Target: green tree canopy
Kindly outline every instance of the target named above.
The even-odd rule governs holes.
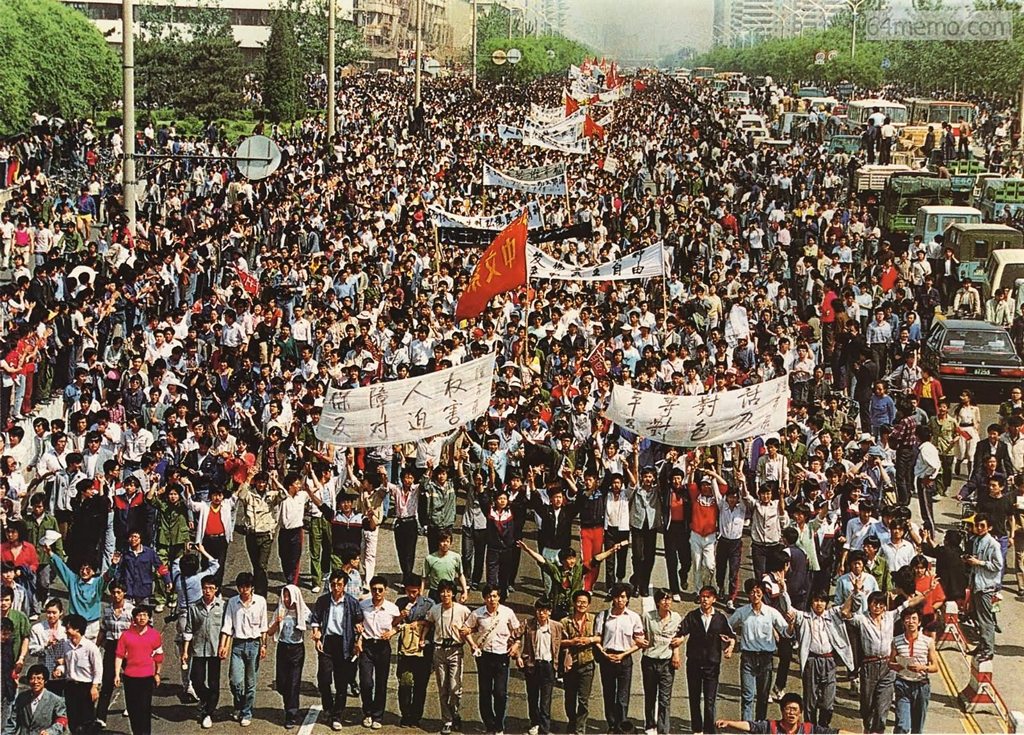
[[[289,15],[299,49],[303,72],[316,74],[326,69],[328,13],[328,0],[280,0],[277,7]],[[369,53],[363,41],[361,33],[354,23],[337,18],[335,30],[336,40],[335,57],[337,66],[342,67],[369,57]]]
[[[139,9],[139,31],[135,46],[136,98],[138,106],[146,108],[171,107],[179,113],[211,118],[233,113],[243,106],[242,90],[247,69],[242,51],[234,39],[228,12],[214,4],[185,7],[170,5],[140,4]]]
[[[477,64],[478,75],[483,79],[525,82],[547,75],[566,72],[570,64],[579,65],[587,55],[593,53],[585,45],[557,35],[519,37],[511,39],[504,37],[493,37],[479,44]],[[500,49],[505,51],[516,47],[522,54],[522,60],[516,65],[506,63],[500,66],[495,65],[491,58],[494,51]]]
[[[31,112],[72,117],[91,113],[119,96],[121,87],[117,58],[95,26],[81,14],[56,0],[0,0],[0,133],[14,133],[28,128]]]
[[[872,41],[863,40],[863,29],[859,27],[855,58],[851,56],[852,17],[848,14],[838,16],[829,29],[810,31],[791,38],[763,40],[748,46],[719,47],[694,59],[692,65],[712,66],[719,70],[741,71],[749,75],[768,74],[782,81],[807,81],[831,83],[848,80],[864,88],[876,89],[887,83],[895,83],[922,94],[945,89],[950,96],[955,88],[958,94],[994,95],[1013,98],[1024,78],[1024,13],[1008,3],[1004,9],[1015,11],[1013,40],[998,42]],[[820,65],[814,63],[815,52],[839,51],[834,59]],[[888,60],[887,68],[882,68],[882,60]]]
[[[271,120],[275,122],[290,121],[301,117],[304,110],[304,94],[302,68],[299,49],[289,16],[286,12],[278,11],[274,14],[270,37],[265,52],[265,67],[263,87],[263,103]]]

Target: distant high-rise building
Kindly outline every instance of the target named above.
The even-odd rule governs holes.
[[[769,37],[789,37],[814,29],[825,27],[836,14],[848,7],[845,0],[715,0],[714,34],[715,42],[732,44]],[[719,40],[723,36],[729,40]]]

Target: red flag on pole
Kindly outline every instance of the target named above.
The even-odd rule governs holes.
[[[573,98],[569,92],[564,90],[565,104],[565,116],[568,117],[576,112],[580,109],[580,104]]]
[[[236,266],[235,270],[239,280],[244,290],[252,296],[257,296],[260,289],[259,281],[252,275]]]
[[[459,298],[455,315],[456,321],[478,317],[486,308],[492,296],[510,291],[527,283],[526,243],[527,239],[527,214],[525,210],[520,216],[494,238],[491,244],[484,252],[476,265],[468,285]]]
[[[596,137],[603,140],[605,137],[605,129],[594,121],[589,115],[586,115],[584,119],[583,130],[583,137],[587,138]]]
[[[640,80],[635,80],[632,84],[634,91],[642,91],[646,89],[646,83]]]
[[[617,73],[615,64],[613,61],[612,63],[606,79],[606,87],[610,90],[618,86],[620,82]]]

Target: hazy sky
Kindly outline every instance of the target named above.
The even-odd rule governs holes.
[[[714,0],[567,0],[568,8],[567,32],[620,58],[650,57],[656,60],[684,46],[703,48],[709,46]]]

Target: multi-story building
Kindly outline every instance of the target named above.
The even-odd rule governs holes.
[[[371,54],[382,64],[395,63],[402,52],[411,52],[415,45],[417,2],[422,4],[423,45],[426,53],[437,54],[439,49],[450,49],[456,44],[447,12],[449,3],[467,4],[465,0],[335,0],[339,20],[355,22],[361,29]],[[140,5],[171,6],[179,8],[218,6],[228,12],[234,36],[244,51],[253,55],[258,54],[269,38],[273,12],[280,4],[279,0],[137,0],[135,15],[140,18]],[[122,41],[121,30],[122,0],[63,0],[66,4],[79,10],[93,21],[111,44],[119,47]]]
[[[713,38],[715,44],[736,44],[768,37],[785,37],[797,35],[807,30],[824,27],[834,15],[848,7],[846,0],[714,0]]]

